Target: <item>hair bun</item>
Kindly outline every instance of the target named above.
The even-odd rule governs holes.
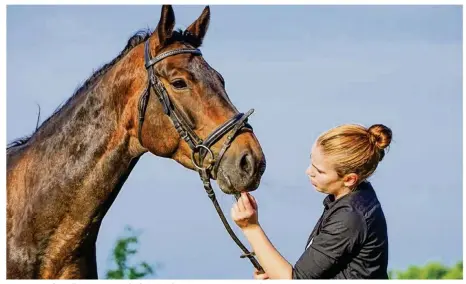
[[[391,129],[382,124],[375,124],[370,127],[366,130],[370,133],[371,140],[378,148],[382,150],[389,146],[391,142],[392,138],[392,133]]]

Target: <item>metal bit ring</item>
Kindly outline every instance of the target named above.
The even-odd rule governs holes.
[[[212,151],[209,148],[202,144],[197,144],[192,152],[191,157],[193,165],[199,170],[204,170],[206,169],[211,166],[211,163],[205,168],[202,167],[202,162],[204,161],[200,161],[201,165],[199,165],[196,163],[195,154],[200,151],[199,150],[200,148],[204,148],[209,154],[211,158],[210,161],[213,161],[214,159],[214,155]],[[204,158],[205,160],[205,157]]]

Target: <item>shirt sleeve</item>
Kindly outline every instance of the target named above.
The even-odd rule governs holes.
[[[300,257],[293,268],[292,275],[292,279],[310,279],[327,278],[330,272],[334,270],[336,265],[356,247],[365,238],[366,226],[364,219],[360,214],[349,207],[343,207],[336,210],[323,225],[318,235],[314,237],[311,244]]]

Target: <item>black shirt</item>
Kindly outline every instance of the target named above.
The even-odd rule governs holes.
[[[387,271],[388,259],[388,245],[387,226],[383,211],[374,190],[369,182],[362,182],[357,189],[335,201],[333,195],[328,195],[324,200],[324,211],[311,234],[307,243],[305,251],[293,267],[292,278],[297,279],[388,279]]]

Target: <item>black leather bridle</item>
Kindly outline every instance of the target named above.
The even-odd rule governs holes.
[[[160,54],[151,59],[149,40],[145,41],[145,67],[148,72],[149,82],[147,88],[140,98],[138,106],[139,117],[138,134],[138,138],[141,145],[143,145],[141,135],[146,110],[151,90],[156,94],[163,107],[164,113],[170,117],[173,124],[180,135],[187,143],[192,151],[191,159],[200,176],[207,194],[211,200],[221,220],[231,237],[244,253],[241,258],[247,257],[258,271],[263,272],[263,269],[255,258],[253,253],[249,252],[247,248],[240,241],[230,227],[216,199],[215,194],[209,180],[215,176],[220,162],[225,153],[240,130],[252,131],[252,127],[247,123],[248,117],[254,112],[254,108],[245,113],[239,113],[214,130],[205,140],[202,140],[186,122],[186,120],[175,105],[170,99],[166,90],[162,82],[154,73],[153,66],[158,62],[168,57],[180,54],[188,53],[196,55],[203,55],[199,49],[191,48],[183,48],[167,51]],[[225,135],[227,136],[216,158],[210,147]],[[204,168],[204,160],[207,154],[211,157]],[[196,160],[196,154],[198,154],[198,158]]]

